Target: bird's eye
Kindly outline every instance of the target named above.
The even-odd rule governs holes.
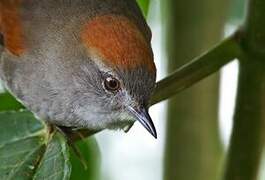
[[[106,90],[113,92],[115,92],[119,90],[120,88],[120,84],[119,80],[115,79],[117,78],[111,77],[107,77],[104,81],[104,85]]]

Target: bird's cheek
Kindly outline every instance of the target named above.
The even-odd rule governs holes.
[[[111,105],[112,103],[112,108],[120,112],[126,109],[127,103],[128,105],[128,100],[127,96],[125,92],[119,91],[121,92],[119,92],[116,94],[114,100],[113,98]]]

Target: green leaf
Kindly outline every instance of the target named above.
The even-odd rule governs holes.
[[[81,161],[72,150],[71,152],[71,156],[70,156],[72,167],[72,169],[71,180],[75,180],[79,179],[86,180],[96,180],[100,179],[99,174],[100,176],[100,161],[99,148],[95,138],[91,137],[90,138],[80,141],[75,144],[78,149],[80,152],[83,159],[84,160],[87,167],[85,170],[84,165]]]
[[[30,112],[24,111],[18,112],[0,112],[0,175],[1,179],[6,179],[10,180],[15,179],[24,180],[33,179],[38,180],[40,179],[65,180],[69,179],[71,171],[71,166],[68,159],[69,150],[63,137],[58,133],[49,134],[49,130],[46,124],[42,121],[36,119]]]
[[[53,136],[53,137],[51,141],[49,143],[43,157],[35,174],[33,180],[45,179],[46,180],[68,180],[70,176],[71,172],[71,165],[69,159],[69,150],[64,138],[61,134],[57,133]]]
[[[145,18],[147,16],[149,8],[150,2],[150,0],[137,0],[138,3],[141,9],[144,14]]]
[[[4,92],[6,93],[1,93],[0,96],[0,111],[18,110],[24,108],[23,105],[16,100],[10,93]]]

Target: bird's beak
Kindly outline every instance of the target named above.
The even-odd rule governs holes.
[[[145,108],[136,108],[130,107],[128,108],[131,115],[144,126],[149,133],[156,138],[157,138],[157,135],[155,127],[149,114],[147,109]]]

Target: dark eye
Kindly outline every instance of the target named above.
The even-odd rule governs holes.
[[[107,77],[104,81],[104,85],[106,90],[113,92],[118,91],[120,88],[120,84],[119,80],[115,79],[117,78],[111,77]]]

